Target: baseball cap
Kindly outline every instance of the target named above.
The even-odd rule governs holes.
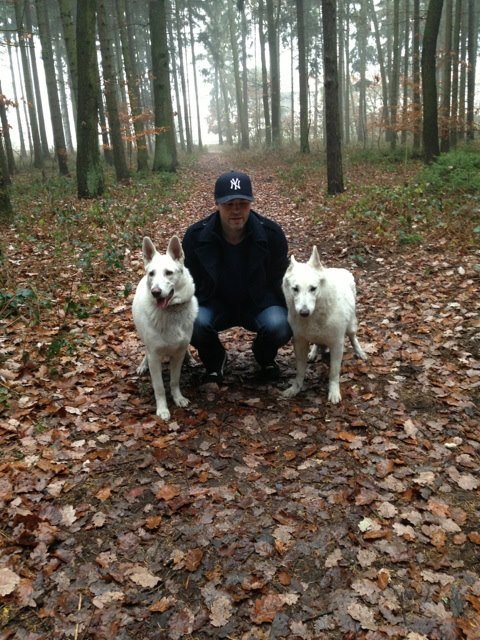
[[[218,177],[215,184],[214,195],[216,204],[223,204],[236,199],[251,201],[254,200],[251,181],[250,177],[245,173],[232,170],[222,174]]]

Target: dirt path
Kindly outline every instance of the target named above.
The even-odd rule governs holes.
[[[83,357],[65,355],[60,365],[68,376],[52,380],[46,367],[23,367],[22,391],[1,431],[8,447],[17,442],[26,457],[2,463],[0,478],[3,542],[0,587],[6,597],[0,619],[1,638],[139,638],[371,640],[406,638],[410,640],[478,639],[480,635],[480,445],[478,395],[478,290],[472,269],[474,257],[422,248],[400,254],[377,245],[367,248],[361,268],[354,261],[346,222],[319,185],[317,200],[306,201],[287,191],[272,167],[240,163],[235,167],[251,172],[257,197],[256,209],[284,224],[293,251],[303,259],[316,242],[329,263],[351,267],[359,283],[359,338],[369,355],[367,363],[357,361],[347,347],[342,371],[342,403],[336,407],[326,404],[327,365],[319,361],[309,368],[304,392],[291,402],[278,395],[294,372],[291,345],[281,351],[282,380],[273,386],[258,383],[247,332],[232,330],[224,336],[231,358],[224,386],[203,385],[199,368],[184,371],[184,390],[193,402],[188,410],[175,409],[169,425],[155,419],[150,381],[134,374],[140,349],[132,327],[128,301],[113,297],[106,309],[71,326],[71,335],[81,342]],[[153,236],[165,240],[211,209],[214,178],[227,167],[223,156],[211,152],[197,166],[181,171],[183,188],[189,195],[171,220],[159,219]],[[133,255],[128,267],[133,282],[141,272],[140,255]],[[326,213],[320,223],[312,223],[312,209]],[[111,290],[125,286],[118,278]]]

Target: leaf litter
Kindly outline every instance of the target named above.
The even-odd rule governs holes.
[[[73,268],[53,262],[54,252],[40,251],[45,232],[35,227],[39,249],[12,229],[7,232],[17,283],[29,282],[32,256],[38,263],[35,271],[56,282],[58,301],[32,330],[29,317],[20,315],[3,322],[0,380],[10,399],[2,414],[0,474],[1,539],[0,580],[2,638],[187,638],[379,640],[384,638],[477,640],[480,636],[480,556],[479,425],[478,256],[470,245],[434,238],[415,248],[395,246],[352,230],[347,213],[356,191],[337,201],[322,196],[313,178],[299,186],[280,187],[274,168],[237,158],[254,177],[257,210],[283,224],[296,259],[305,259],[316,242],[327,265],[352,268],[358,283],[359,338],[369,355],[367,363],[356,361],[347,347],[342,371],[344,400],[338,407],[326,404],[327,365],[321,360],[309,366],[304,391],[293,401],[280,400],[279,391],[295,373],[291,344],[280,350],[281,381],[271,386],[257,381],[248,332],[234,328],[223,335],[231,355],[224,385],[203,385],[200,367],[184,366],[184,388],[193,401],[189,409],[176,409],[169,425],[155,419],[150,382],[134,373],[141,353],[123,292],[127,283],[133,287],[142,271],[140,250],[127,256],[126,271],[93,278],[90,288],[98,300],[90,316],[68,319],[67,341],[73,349],[62,349],[53,368],[45,348],[58,333],[65,275]],[[221,155],[206,154],[196,166],[181,170],[180,181],[188,181],[190,194],[166,221],[160,217],[147,231],[160,244],[212,209],[210,185],[225,166]]]

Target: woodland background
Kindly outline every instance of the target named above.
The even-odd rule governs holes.
[[[0,308],[0,639],[95,638],[353,640],[477,640],[480,636],[480,436],[479,432],[480,340],[480,149],[477,142],[479,93],[475,91],[479,10],[475,1],[214,2],[2,1],[2,29]],[[163,251],[170,237],[213,210],[213,184],[218,173],[234,167],[252,175],[258,211],[281,223],[296,259],[307,259],[315,243],[326,265],[351,268],[358,283],[359,339],[370,359],[360,363],[347,347],[342,370],[342,404],[331,407],[326,401],[328,364],[320,360],[309,366],[304,391],[292,402],[279,396],[295,372],[291,344],[279,353],[280,381],[268,385],[257,376],[248,332],[236,328],[222,334],[230,355],[224,385],[205,385],[201,366],[184,366],[182,386],[192,406],[175,410],[168,424],[156,419],[150,379],[135,374],[142,352],[131,318],[132,291],[142,274],[141,239],[147,233]]]

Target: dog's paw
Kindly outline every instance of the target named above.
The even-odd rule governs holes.
[[[287,398],[291,398],[295,396],[299,393],[300,389],[297,384],[293,384],[281,393],[282,397]]]
[[[341,400],[341,395],[338,383],[337,385],[334,385],[330,386],[328,396],[328,401],[333,404],[338,404]]]
[[[166,421],[170,420],[170,413],[167,407],[157,407],[156,415],[162,419],[162,420]]]
[[[148,370],[148,360],[146,356],[142,359],[142,360],[139,366],[137,367],[136,372],[138,375],[142,375],[146,373]]]
[[[187,398],[180,394],[180,395],[174,397],[174,401],[177,407],[185,407],[189,406],[190,402]]]
[[[362,350],[358,351],[360,352],[356,352],[357,357],[364,361],[366,361],[368,358],[367,354]]]

